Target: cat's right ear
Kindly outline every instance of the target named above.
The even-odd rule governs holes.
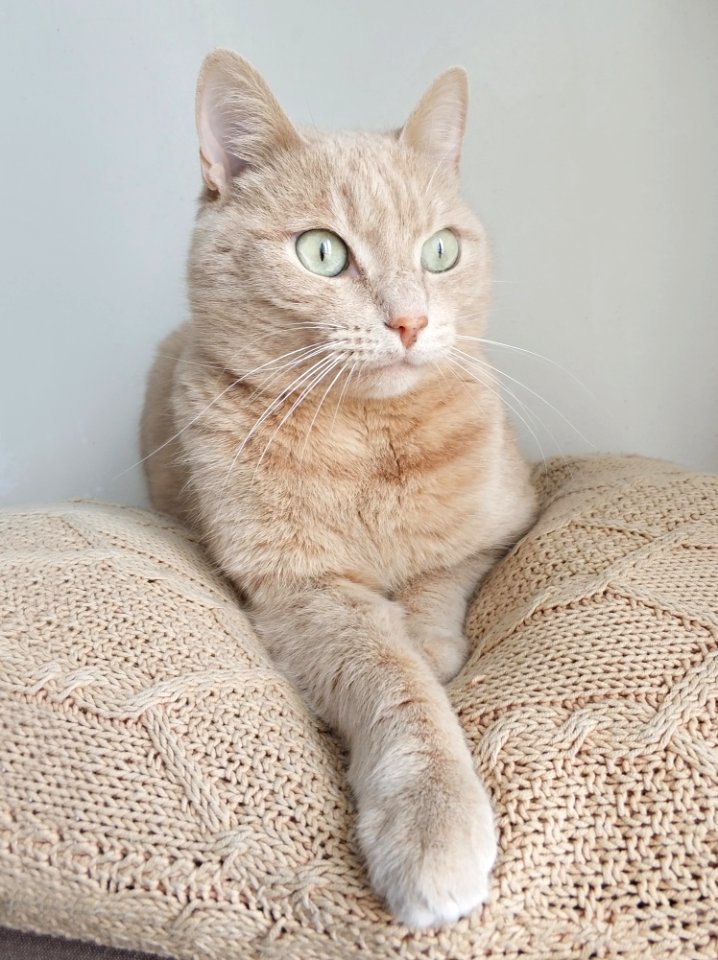
[[[264,80],[248,62],[230,50],[216,49],[205,58],[198,79],[196,99],[196,119],[199,138],[202,173],[207,187],[214,192],[225,193],[231,185],[231,180],[247,167],[260,165],[273,153],[299,143],[300,136],[283,111]]]

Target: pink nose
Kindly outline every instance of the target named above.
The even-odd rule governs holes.
[[[390,328],[398,331],[401,341],[405,348],[409,348],[416,342],[419,332],[428,325],[428,319],[426,315],[412,317],[404,316],[391,317],[385,324]]]

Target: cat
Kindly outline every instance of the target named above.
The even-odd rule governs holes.
[[[467,601],[491,565],[531,526],[537,501],[480,344],[492,286],[490,252],[483,227],[461,199],[458,169],[468,101],[467,74],[455,67],[437,77],[401,130],[382,134],[321,132],[295,129],[256,70],[232,51],[216,50],[205,59],[197,85],[197,119],[204,184],[188,260],[191,320],[164,340],[148,383],[141,438],[152,504],[191,526],[245,601],[250,618],[276,663],[296,685],[310,707],[341,735],[350,750],[349,779],[356,802],[358,839],[371,882],[397,920],[413,928],[449,924],[484,902],[497,849],[491,805],[442,685],[458,673],[468,654],[463,628]]]

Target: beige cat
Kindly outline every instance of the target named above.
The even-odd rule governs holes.
[[[454,68],[438,77],[401,131],[384,134],[328,134],[294,128],[257,72],[236,54],[218,50],[206,59],[198,82],[197,118],[205,183],[188,263],[192,320],[165,340],[150,379],[141,438],[153,504],[195,528],[220,568],[240,589],[255,627],[273,656],[315,710],[344,737],[351,751],[350,778],[358,810],[358,836],[373,884],[398,919],[415,928],[451,922],[485,901],[496,848],[491,808],[442,685],[460,670],[468,649],[462,630],[467,600],[494,560],[525,531],[534,516],[535,498],[479,343],[492,281],[489,249],[483,229],[459,196],[458,167],[467,103],[465,72]]]

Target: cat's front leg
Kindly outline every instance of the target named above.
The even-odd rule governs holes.
[[[487,900],[489,875],[497,851],[489,799],[475,772],[458,720],[424,657],[416,651],[407,635],[405,613],[399,604],[349,580],[338,579],[319,588],[302,590],[264,589],[252,598],[253,619],[280,667],[295,682],[313,708],[348,741],[351,759],[349,775],[358,807],[358,836],[374,888],[386,898],[393,915],[414,928],[453,922]]]
[[[466,660],[468,649],[468,642],[464,633],[464,623],[468,601],[480,581],[496,560],[496,554],[490,550],[473,555],[454,567],[434,571],[411,582],[396,596],[406,612],[408,633],[416,648],[422,652],[440,681],[445,684],[456,675]]]

